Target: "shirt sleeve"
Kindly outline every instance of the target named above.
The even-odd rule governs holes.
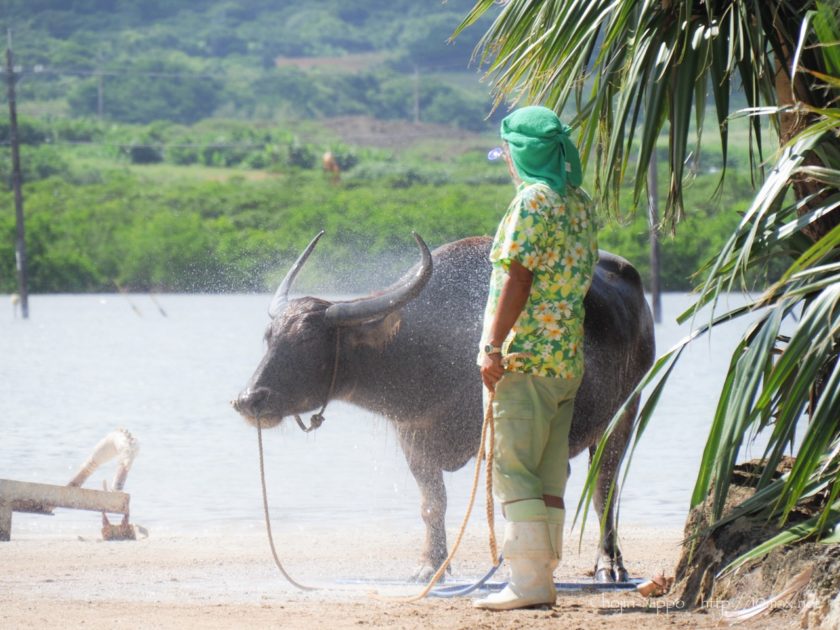
[[[544,194],[537,187],[529,186],[520,191],[511,203],[499,227],[494,248],[490,258],[492,262],[497,262],[507,269],[511,261],[514,260],[533,273],[539,266],[546,247],[547,225],[546,208],[547,202]]]

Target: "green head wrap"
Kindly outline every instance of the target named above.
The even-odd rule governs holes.
[[[522,180],[529,183],[544,183],[560,194],[564,194],[567,183],[577,187],[582,183],[582,174],[579,154],[569,135],[571,128],[561,122],[553,110],[540,106],[529,106],[518,109],[503,119],[501,126],[501,138],[508,143],[513,164]]]

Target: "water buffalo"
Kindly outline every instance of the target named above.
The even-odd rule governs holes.
[[[313,297],[287,298],[293,281],[321,235],[313,240],[280,284],[269,309],[271,320],[265,335],[269,347],[246,388],[233,403],[236,410],[253,425],[259,419],[263,426],[277,426],[283,418],[318,409],[329,399],[341,399],[392,419],[403,450],[422,495],[421,514],[426,526],[426,540],[416,578],[428,578],[448,555],[444,523],[446,495],[442,472],[460,469],[477,451],[482,421],[482,386],[476,362],[483,313],[488,291],[490,238],[473,237],[443,245],[431,254],[422,239],[415,236],[423,258],[405,277],[383,292],[352,301],[334,303]],[[588,447],[591,455],[608,422],[651,365],[654,355],[653,325],[638,272],[624,259],[602,251],[591,288],[586,298],[585,340],[586,374],[576,402],[569,446],[573,457]],[[594,571],[599,581],[628,579],[616,538],[613,503],[607,504],[608,489],[622,459],[638,400],[613,434],[598,483],[594,504],[599,515],[608,510]]]

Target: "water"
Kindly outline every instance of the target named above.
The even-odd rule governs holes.
[[[263,527],[255,430],[241,420],[228,403],[245,384],[263,353],[262,336],[270,296],[165,295],[156,298],[166,317],[148,296],[101,295],[97,296],[35,296],[30,299],[30,320],[15,319],[10,306],[0,311],[0,478],[66,484],[100,439],[117,427],[129,428],[142,446],[125,488],[131,494],[132,520],[158,533],[217,533],[223,530]],[[287,525],[339,527],[370,522],[420,531],[419,494],[399,448],[395,432],[386,421],[366,411],[336,402],[329,405],[324,426],[311,434],[301,433],[292,421],[264,434],[272,518]],[[637,455],[622,498],[622,523],[675,526],[683,525],[696,470],[729,356],[743,325],[729,324],[685,353]],[[13,532],[47,536],[77,533],[82,522],[88,535],[93,514],[61,509],[55,517],[15,514]],[[683,294],[664,295],[665,323],[657,327],[658,350],[663,352],[689,331],[672,321],[691,301]],[[472,478],[472,462],[446,478],[449,495],[448,526],[457,527],[464,513]],[[575,459],[566,503],[575,505],[585,475],[586,455]],[[113,475],[113,463],[95,473],[85,486],[98,487]]]

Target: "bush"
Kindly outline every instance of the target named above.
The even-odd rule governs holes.
[[[21,145],[35,145],[43,143],[47,141],[49,137],[49,132],[46,124],[41,121],[25,117],[18,117],[18,140]],[[0,144],[5,145],[11,143],[11,126],[9,118],[2,118],[0,121]]]
[[[370,162],[358,166],[347,179],[347,183],[372,182],[382,182],[393,188],[406,188],[416,185],[443,185],[448,183],[450,179],[445,170],[425,167],[410,166],[388,162]]]
[[[358,164],[359,160],[358,156],[352,151],[346,148],[333,148],[331,152],[338,166],[342,172],[346,172]]]
[[[161,148],[152,145],[136,144],[122,147],[122,151],[127,155],[133,164],[148,164],[163,162],[163,153]]]
[[[266,145],[262,150],[256,151],[251,151],[242,162],[242,165],[251,169],[267,169],[276,166],[285,162],[283,155],[281,153],[280,146],[271,144],[273,145]]]
[[[36,181],[56,176],[64,177],[69,176],[70,171],[68,163],[61,153],[55,147],[43,145],[32,147],[21,147],[20,154],[22,179],[24,183]],[[6,154],[0,161],[0,180],[10,189],[12,185],[12,167],[11,160],[8,156],[9,151],[2,151]]]
[[[288,148],[288,163],[289,165],[305,169],[310,169],[314,168],[318,160],[316,155],[312,148],[306,145],[292,144]]]
[[[94,142],[103,140],[107,132],[104,124],[97,120],[82,118],[77,118],[69,119],[61,118],[53,121],[51,125],[54,133],[59,141],[70,142]]]

